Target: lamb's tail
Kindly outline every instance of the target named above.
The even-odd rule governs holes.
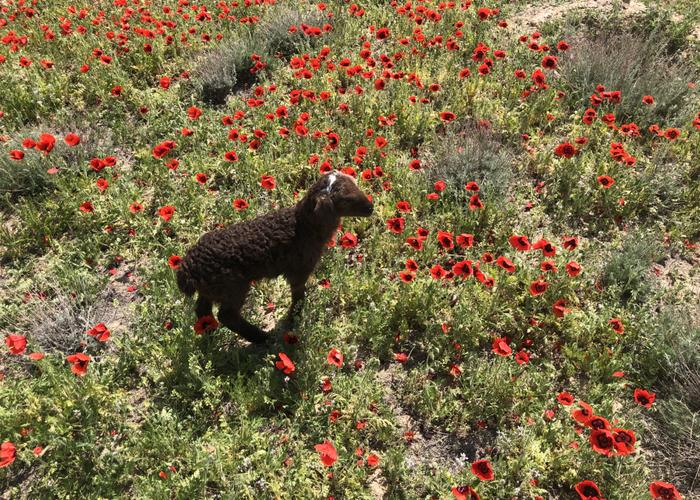
[[[188,296],[192,296],[196,291],[196,285],[189,272],[186,263],[182,262],[176,273],[177,284],[179,288],[184,294]]]

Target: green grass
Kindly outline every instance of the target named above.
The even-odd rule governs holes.
[[[480,1],[466,9],[433,3],[413,4],[410,15],[385,3],[349,4],[240,4],[225,11],[211,0],[198,9],[163,0],[145,6],[116,1],[103,5],[104,18],[91,3],[58,0],[24,8],[13,3],[2,14],[0,56],[0,315],[0,333],[7,340],[0,350],[0,444],[6,443],[0,466],[0,490],[14,498],[253,498],[454,498],[452,488],[470,485],[484,498],[576,498],[575,484],[591,479],[609,500],[649,498],[649,483],[668,480],[688,499],[700,494],[694,471],[698,409],[686,380],[697,380],[697,277],[700,201],[698,194],[698,90],[686,84],[698,77],[698,46],[684,36],[696,21],[694,4],[674,18],[668,5],[652,5],[634,20],[581,14],[544,25],[538,44],[547,44],[561,67],[544,71],[549,87],[534,89],[531,75],[545,56],[497,25],[525,4],[503,5],[503,15],[479,21]],[[342,231],[358,236],[356,248],[329,247],[311,280],[293,345],[278,332],[266,348],[250,346],[226,328],[195,336],[193,303],[178,290],[168,257],[184,254],[202,233],[292,204],[314,182],[323,163],[353,172],[376,206],[372,218],[343,220]],[[608,457],[591,449],[590,430],[570,416],[579,401],[591,404],[595,414],[637,435],[634,453]],[[280,279],[257,283],[244,310],[255,324],[275,325],[291,302],[286,284]],[[594,33],[613,31],[626,45],[627,65],[612,65],[596,54]],[[622,93],[622,103],[603,102],[591,126],[581,120],[598,82]],[[469,259],[483,276],[434,278],[430,273]],[[508,240],[515,234],[552,243],[557,252],[517,251]],[[474,235],[474,246],[444,248],[437,232]],[[666,65],[689,82],[669,84],[640,70]],[[47,154],[22,143],[45,132],[56,136],[55,148]],[[488,46],[493,66],[482,76],[472,53],[479,42]],[[328,439],[337,450],[337,462],[326,468],[314,447]],[[92,357],[83,376],[74,375],[66,358],[79,351]],[[641,134],[627,136],[599,119],[615,113],[617,126],[636,120]],[[494,480],[479,480],[469,465],[484,458],[492,464]],[[649,410],[634,402],[637,387],[658,394]],[[105,344],[86,332],[102,321],[112,332]],[[635,166],[614,160],[610,143],[621,143]],[[649,132],[650,123],[681,132],[675,141]],[[297,367],[287,376],[274,366],[283,352]],[[420,251],[406,243],[421,227],[429,232]],[[321,28],[318,34],[289,33],[290,22]],[[401,280],[408,258],[419,266],[411,283]],[[570,159],[554,153],[566,141],[579,149]],[[404,217],[403,234],[388,231],[387,219]],[[341,368],[325,360],[332,347],[345,356]],[[162,159],[152,153],[164,140],[177,143]],[[27,339],[26,351],[10,353],[16,335]],[[639,99],[651,87],[658,105],[647,106]],[[529,287],[540,279],[549,285],[543,294],[532,294]],[[275,176],[275,190],[260,187],[261,175]],[[261,69],[241,79],[256,53]],[[157,214],[167,204],[177,209],[168,222]],[[495,264],[498,256],[513,262],[513,273]],[[573,407],[556,400],[564,390],[574,397]],[[569,53],[555,48],[563,36],[573,45]],[[70,131],[82,138],[74,147],[63,142]],[[604,174],[616,182],[605,190],[596,179]],[[210,100],[202,88],[211,84],[221,94]],[[240,212],[231,203],[240,197],[251,205]],[[573,261],[583,269],[577,276],[566,273]],[[622,334],[612,330],[614,317],[625,325]],[[464,190],[469,180],[479,182],[479,192]],[[564,241],[574,235],[579,246],[565,249]],[[512,350],[498,355],[498,338]],[[25,152],[23,160],[11,159],[10,150]],[[225,160],[227,150],[238,153],[235,163]],[[389,37],[379,40],[377,29],[388,28]],[[475,193],[484,207],[468,206]],[[112,60],[101,63],[98,49]]]

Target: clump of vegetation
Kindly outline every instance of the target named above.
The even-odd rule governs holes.
[[[653,371],[659,374],[655,384],[662,399],[657,410],[648,419],[650,447],[654,456],[654,468],[677,484],[683,486],[690,495],[700,493],[700,484],[697,479],[698,467],[700,463],[700,445],[697,436],[700,431],[700,346],[700,307],[691,303],[667,308],[660,315],[653,327],[663,334],[659,342],[646,345],[639,361],[650,365],[639,369],[645,371]]]
[[[258,33],[264,34],[263,46],[268,54],[286,59],[293,55],[302,53],[311,49],[313,42],[320,35],[307,34],[306,30],[313,29],[320,30],[328,20],[325,13],[312,5],[298,7],[287,4],[280,4],[270,12],[257,29]]]
[[[212,104],[223,104],[227,96],[239,89],[243,88],[254,80],[255,76],[250,70],[254,63],[251,60],[251,56],[256,50],[256,46],[251,35],[244,34],[239,37],[224,42],[203,54],[199,57],[191,74],[191,82],[198,91],[203,101]]]
[[[458,127],[452,128],[443,135],[436,136],[426,152],[426,171],[430,182],[444,180],[454,194],[463,193],[465,184],[474,181],[497,198],[508,192],[513,186],[515,170],[515,157],[506,145],[504,138],[494,131],[488,123],[478,123],[474,121],[469,121]]]
[[[652,264],[659,260],[664,255],[658,235],[637,228],[629,231],[623,238],[617,251],[613,250],[607,259],[600,278],[602,285],[608,288],[624,302],[630,301],[640,303],[644,302],[651,290],[649,275]]]
[[[561,56],[561,77],[569,92],[569,98],[576,107],[590,105],[589,97],[596,92],[596,85],[603,85],[606,91],[621,91],[621,101],[613,110],[619,123],[634,121],[645,128],[653,123],[679,124],[685,122],[695,110],[691,104],[694,90],[688,86],[699,75],[683,56],[669,51],[669,39],[657,32],[642,33],[607,27],[590,27],[585,33],[580,32],[568,38],[572,48]],[[653,97],[654,104],[641,107],[643,98],[648,95]]]

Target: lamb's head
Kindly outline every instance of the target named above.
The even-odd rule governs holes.
[[[354,178],[339,171],[334,171],[324,175],[310,190],[315,193],[315,206],[314,211],[320,215],[324,213],[331,214],[337,217],[355,216],[364,217],[370,216],[373,212],[373,205],[365,193],[360,190]]]

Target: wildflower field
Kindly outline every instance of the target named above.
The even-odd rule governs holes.
[[[0,498],[461,499],[699,499],[700,490],[700,4],[696,0],[502,1],[375,0],[300,2],[276,0],[2,0],[0,8]],[[371,217],[344,218],[307,285],[307,297],[292,331],[280,321],[292,299],[283,279],[256,281],[244,309],[247,320],[271,332],[267,345],[251,345],[216,321],[195,317],[194,301],[179,290],[174,276],[186,251],[206,232],[295,204],[322,174],[336,170],[352,175],[375,206]]]

